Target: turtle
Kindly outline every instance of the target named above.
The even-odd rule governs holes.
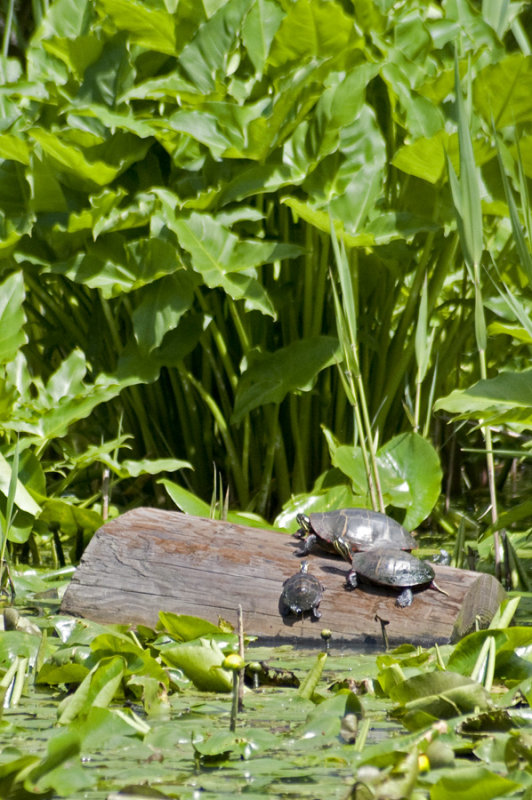
[[[297,518],[300,528],[295,535],[304,541],[302,548],[296,553],[298,556],[307,555],[316,543],[323,549],[330,552],[338,551],[335,542],[338,537],[343,537],[353,552],[364,551],[377,547],[389,546],[409,551],[416,547],[415,539],[402,525],[383,513],[364,508],[348,508],[326,512],[306,514],[298,514]]]
[[[413,598],[412,588],[433,588],[443,593],[447,594],[434,583],[435,572],[431,564],[416,557],[406,551],[394,548],[384,547],[357,553],[353,553],[351,557],[352,567],[346,578],[346,588],[353,589],[357,587],[359,579],[365,581],[389,587],[400,592],[395,603],[399,607],[403,608],[411,605]],[[339,547],[344,548],[347,552],[352,553],[340,537]]]
[[[284,582],[280,600],[281,602],[281,608],[283,616],[287,616],[291,613],[299,615],[307,611],[311,611],[312,618],[318,620],[321,616],[321,612],[317,609],[321,601],[324,588],[320,581],[314,576],[308,573],[309,562],[305,560],[301,562],[299,572],[291,576]]]

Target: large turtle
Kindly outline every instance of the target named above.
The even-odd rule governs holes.
[[[385,514],[364,508],[349,508],[326,512],[297,515],[297,521],[301,527],[295,535],[304,540],[302,548],[296,554],[300,556],[309,554],[316,543],[323,549],[332,552],[339,549],[334,545],[339,536],[344,538],[352,552],[364,551],[377,547],[389,546],[410,551],[416,547],[415,539],[403,526]]]
[[[338,545],[343,551],[351,556],[352,568],[346,579],[346,588],[353,589],[357,587],[360,580],[385,586],[400,591],[395,604],[400,607],[406,607],[412,604],[413,598],[412,588],[433,588],[445,594],[447,594],[434,583],[435,572],[431,564],[418,558],[403,550],[386,547],[378,548],[364,552],[352,553],[344,541],[340,538]]]
[[[281,608],[283,616],[287,616],[291,613],[301,615],[306,611],[311,611],[312,619],[319,619],[322,613],[317,609],[321,600],[324,588],[318,579],[314,576],[308,573],[308,561],[301,561],[300,571],[290,577],[284,582],[281,597]]]

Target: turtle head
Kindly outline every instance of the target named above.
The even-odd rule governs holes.
[[[351,562],[352,560],[352,552],[350,547],[347,541],[344,537],[340,535],[333,539],[333,544],[335,549],[346,561]]]
[[[310,518],[306,515],[302,513],[298,513],[296,517],[297,522],[299,525],[302,532],[307,533],[311,532],[311,527]]]
[[[308,572],[309,563],[308,560],[303,560],[300,564],[300,573],[303,574],[309,573]]]

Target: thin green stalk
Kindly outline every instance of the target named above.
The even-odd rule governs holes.
[[[362,377],[360,371],[358,356],[357,318],[353,288],[343,240],[340,247],[332,218],[331,219],[331,236],[337,269],[339,274],[342,293],[342,304],[340,300],[333,278],[331,282],[333,293],[338,333],[344,356],[346,375],[340,368],[339,372],[349,400],[353,407],[372,505],[374,509],[385,510],[381,490],[374,442]]]
[[[296,494],[304,491],[306,487],[306,481],[305,454],[301,431],[305,429],[304,423],[301,418],[301,397],[292,394],[289,398],[290,424],[290,428],[294,446],[293,489]]]
[[[229,382],[234,392],[238,383],[238,378],[231,360],[227,346],[228,336],[227,332],[223,333],[220,329],[220,326],[223,322],[223,316],[220,309],[216,308],[218,304],[213,297],[212,302],[215,307],[214,318],[209,325],[208,330],[212,338],[224,367]],[[196,296],[202,309],[206,316],[212,316],[212,310],[207,304],[202,292],[197,291]],[[218,369],[216,367],[217,377],[222,384],[223,383]],[[214,369],[216,362],[211,353],[211,361]]]
[[[263,410],[266,418],[268,435],[267,436],[267,445],[260,485],[255,500],[256,512],[264,516],[266,510],[267,502],[270,491],[276,450],[280,442],[279,419],[279,403],[265,405]]]
[[[8,56],[10,39],[13,20],[14,8],[15,0],[8,0],[8,6],[6,18],[5,23],[3,40],[2,45],[2,55],[5,59]]]
[[[234,481],[239,505],[246,508],[249,500],[247,483],[243,474],[236,450],[225,418],[212,396],[208,393],[200,382],[188,371],[186,371],[186,377],[194,387],[211,413],[217,425],[226,448],[228,461]]]
[[[401,349],[394,353],[394,357],[386,360],[390,367],[382,404],[377,415],[377,421],[380,429],[384,428],[389,413],[398,390],[404,380],[404,376],[408,371],[414,355],[414,339],[410,337],[403,341]],[[454,263],[454,259],[459,239],[457,234],[452,234],[445,242],[444,246],[439,251],[439,255],[429,283],[428,306],[429,316],[434,306],[437,298],[440,294],[442,286]]]

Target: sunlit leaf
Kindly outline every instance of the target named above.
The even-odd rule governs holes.
[[[333,363],[339,357],[337,340],[333,337],[320,336],[305,340],[296,341],[292,344],[275,352],[257,356],[254,362],[246,371],[240,379],[235,399],[234,420],[238,422],[255,407],[268,403],[280,403],[288,393],[294,391],[310,391],[320,371]]]
[[[198,689],[205,691],[215,691],[226,692],[232,690],[232,674],[228,671],[223,669],[222,665],[225,657],[223,652],[215,641],[209,639],[201,638],[193,643],[179,644],[164,648],[161,652],[163,660],[172,666],[179,667]]]
[[[25,295],[23,277],[22,273],[15,272],[6,279],[0,286],[0,364],[4,364],[14,358],[18,350],[27,340],[23,327],[25,320],[25,315],[22,305]]]

